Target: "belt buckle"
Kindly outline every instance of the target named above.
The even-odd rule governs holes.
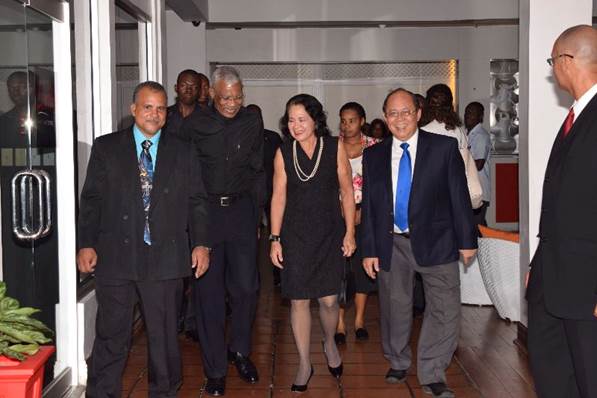
[[[222,207],[226,207],[230,206],[230,197],[228,196],[223,196],[225,197],[220,197],[220,206]]]

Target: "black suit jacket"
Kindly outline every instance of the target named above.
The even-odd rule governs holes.
[[[595,96],[577,117],[567,137],[563,138],[563,125],[556,138],[549,159],[544,179],[542,205],[539,231],[540,243],[530,266],[534,266],[541,262],[543,269],[543,292],[547,309],[552,314],[561,318],[595,320],[593,313],[597,300],[597,158],[594,153],[597,146],[597,96]]]
[[[419,129],[416,157],[409,202],[409,229],[412,248],[415,259],[420,266],[432,266],[459,260],[459,249],[472,249],[477,247],[477,232],[473,222],[471,204],[467,186],[463,160],[458,150],[458,143],[454,138],[433,134]],[[391,165],[392,145],[393,138],[389,137],[379,144],[368,148],[364,151],[363,164],[362,241],[363,257],[379,257],[381,269],[389,270],[391,265],[394,222],[394,208]]]
[[[138,163],[132,127],[96,139],[93,145],[85,182],[81,196],[78,223],[78,248],[92,247],[96,250],[99,259],[94,274],[110,278],[138,280],[144,278],[155,280],[172,279],[190,275],[191,267],[189,240],[192,248],[199,245],[209,246],[207,235],[207,216],[206,195],[202,180],[200,163],[196,159],[193,146],[163,131],[159,142],[153,184],[149,217],[152,245],[148,247],[143,243],[144,217]]]

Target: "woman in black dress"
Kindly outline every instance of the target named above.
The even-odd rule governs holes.
[[[291,324],[300,359],[299,366],[291,391],[305,391],[313,370],[309,355],[311,326],[310,299],[318,299],[320,319],[325,337],[323,344],[330,373],[337,378],[342,375],[342,361],[334,340],[334,335],[338,321],[339,308],[337,297],[340,290],[345,257],[351,256],[355,249],[354,224],[355,210],[350,163],[343,146],[338,144],[338,140],[330,135],[322,105],[315,97],[301,93],[288,101],[285,114],[281,120],[281,128],[287,139],[277,152],[274,162],[274,183],[271,207],[271,257],[273,264],[281,269],[281,281],[282,295],[291,300]]]

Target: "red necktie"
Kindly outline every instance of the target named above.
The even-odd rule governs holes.
[[[565,138],[566,137],[570,131],[573,125],[574,121],[574,109],[570,107],[570,110],[564,122],[564,128],[563,132]]]

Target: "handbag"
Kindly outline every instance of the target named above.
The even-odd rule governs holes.
[[[464,162],[465,167],[465,171],[469,193],[471,201],[472,208],[476,209],[482,206],[483,202],[483,192],[479,178],[478,171],[474,160],[470,151],[466,148],[461,148],[460,152]]]
[[[344,263],[342,280],[341,281],[341,286],[338,298],[339,305],[344,308],[350,306],[354,300],[356,289],[355,276],[351,266],[351,260],[349,257]]]

